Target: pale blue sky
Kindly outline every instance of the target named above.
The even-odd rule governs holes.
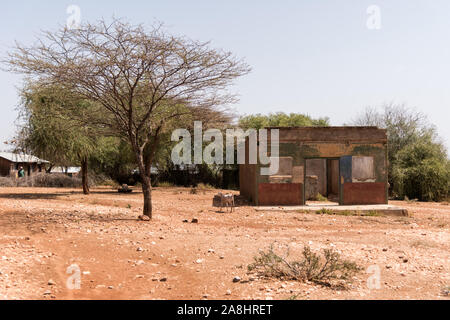
[[[306,113],[316,117],[329,115],[334,125],[342,125],[368,106],[379,106],[386,102],[404,103],[427,114],[431,122],[435,124],[446,143],[450,147],[450,62],[450,0],[346,0],[238,1],[188,0],[141,1],[133,0],[59,1],[33,0],[3,1],[0,13],[0,53],[2,57],[15,40],[29,44],[40,30],[52,30],[65,23],[68,16],[66,10],[69,5],[76,4],[82,9],[82,20],[92,21],[101,18],[122,17],[133,23],[151,24],[157,21],[164,22],[169,31],[195,39],[212,41],[212,46],[232,51],[239,57],[244,57],[253,69],[252,73],[238,81],[234,89],[240,93],[241,100],[235,109],[241,114],[282,111]],[[16,87],[21,84],[21,77],[0,71],[1,105],[0,138],[2,142],[14,135],[15,107],[18,102]],[[369,30],[366,25],[368,17],[367,9],[372,4],[381,8],[382,30]]]

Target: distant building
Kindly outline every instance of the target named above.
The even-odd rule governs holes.
[[[63,174],[67,175],[71,177],[77,176],[81,171],[81,167],[64,167],[58,166],[60,167],[53,167],[50,172],[52,174]]]
[[[45,172],[46,166],[49,162],[38,158],[34,156],[25,154],[12,153],[6,152],[0,152],[0,176],[9,177],[18,177],[18,172],[21,167],[24,169],[26,176],[31,176],[37,173],[41,172]]]

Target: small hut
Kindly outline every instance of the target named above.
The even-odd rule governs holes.
[[[49,162],[38,158],[34,156],[25,154],[12,153],[6,152],[0,152],[0,176],[7,177],[18,177],[18,172],[21,167],[24,169],[26,176],[31,176],[37,173],[45,172],[46,166]]]

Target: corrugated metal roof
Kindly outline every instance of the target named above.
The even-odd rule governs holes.
[[[71,174],[77,174],[81,171],[81,167],[54,167],[53,169],[52,167],[51,173],[61,173],[66,174],[64,173]]]
[[[0,152],[0,158],[3,158],[14,163],[49,163],[48,161],[40,159],[34,156],[25,154],[21,154],[5,152]]]

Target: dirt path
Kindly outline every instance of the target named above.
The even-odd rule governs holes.
[[[294,297],[301,299],[449,299],[441,293],[450,283],[450,208],[447,204],[395,203],[406,207],[414,216],[409,218],[351,217],[293,213],[257,212],[251,207],[242,207],[232,214],[217,213],[211,206],[214,190],[190,196],[188,189],[156,189],[155,194],[155,219],[151,223],[137,222],[142,202],[140,194],[121,195],[106,189],[97,189],[87,198],[77,190],[57,189],[16,189],[0,188],[0,299],[264,299],[288,299]],[[355,261],[365,269],[375,265],[381,271],[381,289],[367,288],[367,280],[372,275],[363,272],[356,276],[348,290],[341,291],[306,283],[271,281],[249,278],[247,268],[260,249],[266,249],[273,243],[281,249],[289,246],[293,255],[299,254],[305,244],[314,249],[335,248],[344,257]],[[81,290],[69,290],[66,283],[72,274],[67,273],[67,268],[74,265],[81,271]],[[232,280],[238,275],[245,281],[235,284]],[[199,219],[199,224],[183,223],[194,218]]]

